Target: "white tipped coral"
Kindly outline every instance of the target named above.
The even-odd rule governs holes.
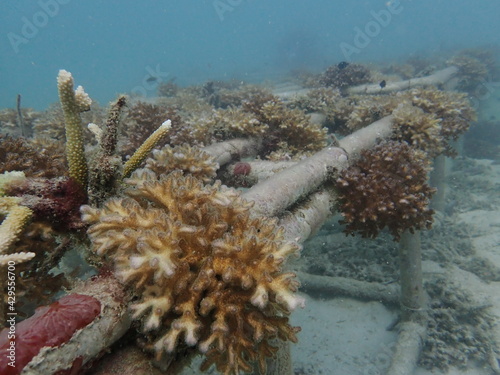
[[[8,253],[11,247],[19,238],[24,228],[31,218],[32,212],[28,207],[19,205],[21,199],[16,197],[0,197],[0,215],[5,216],[0,226],[0,266],[9,264],[10,262],[21,263],[30,260],[35,256],[35,253],[30,252]]]
[[[139,182],[137,173],[129,180],[136,188],[126,191],[131,198],[109,201],[100,209],[82,208],[84,220],[92,225],[88,231],[96,252],[106,254],[114,261],[118,277],[135,288],[138,300],[132,307],[134,318],[143,317],[143,329],[149,333],[148,337],[155,338],[152,346],[158,354],[173,351],[181,341],[190,346],[197,346],[207,357],[203,369],[215,364],[220,372],[236,374],[242,369],[250,369],[248,358],[257,360],[261,367],[274,349],[269,340],[277,336],[295,342],[298,329],[289,325],[286,315],[295,308],[303,305],[303,299],[295,295],[297,287],[293,273],[281,273],[281,267],[286,257],[298,251],[298,245],[283,241],[283,230],[277,227],[274,220],[250,218],[250,205],[241,199],[238,193],[219,185],[205,185],[195,177],[176,172]]]
[[[69,175],[86,188],[88,177],[88,171],[87,164],[84,153],[84,144],[82,122],[79,114],[90,109],[91,100],[80,85],[75,92],[73,89],[74,84],[72,74],[65,70],[60,70],[57,79],[60,102],[64,113],[66,137],[66,155],[68,160],[69,170]]]

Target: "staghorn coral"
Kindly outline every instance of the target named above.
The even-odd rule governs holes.
[[[328,118],[335,120],[328,125],[333,131],[343,134],[348,134],[392,113],[394,117],[395,132],[394,139],[406,142],[425,151],[432,157],[444,153],[450,156],[455,155],[449,141],[458,139],[459,136],[467,131],[471,123],[475,118],[475,113],[464,93],[442,91],[435,88],[417,88],[388,95],[354,95],[341,99],[328,109]]]
[[[298,328],[288,325],[287,313],[303,303],[303,299],[295,295],[297,284],[292,273],[281,273],[281,266],[286,258],[298,250],[298,245],[283,240],[283,230],[276,226],[276,221],[262,218],[251,218],[249,209],[251,205],[240,198],[238,193],[217,184],[204,186],[201,181],[192,176],[183,176],[179,170],[158,178],[153,172],[136,172],[126,181],[136,187],[127,192],[129,198],[109,200],[101,209],[82,206],[83,220],[91,225],[88,232],[96,254],[107,255],[114,262],[117,276],[124,282],[134,287],[138,298],[132,309],[134,318],[143,317],[143,328],[153,342],[150,347],[160,356],[182,346],[181,339],[188,346],[198,345],[199,350],[207,356],[201,368],[206,371],[213,363],[223,374],[236,374],[251,370],[251,362],[257,361],[261,370],[265,371],[265,359],[277,351],[269,341],[273,338],[295,341]]]
[[[192,87],[180,88],[175,97],[160,97],[157,101],[158,105],[168,108],[171,108],[183,116],[188,116],[194,114],[198,114],[210,112],[213,108],[203,96],[202,87],[198,86],[190,86]]]
[[[250,100],[253,96],[268,94],[268,92],[262,88],[254,85],[245,84],[243,81],[233,81],[235,80],[227,82],[221,81],[209,81],[202,85],[199,90],[200,96],[206,100],[211,105],[215,108],[227,108],[231,106],[237,106],[241,105],[243,101]]]
[[[137,169],[154,147],[157,146],[168,133],[172,127],[171,120],[166,120],[149,136],[133,154],[128,161],[124,164],[123,169],[123,177],[128,177],[136,169]]]
[[[323,113],[326,117],[326,123],[332,123],[335,118],[334,110],[338,104],[343,99],[339,90],[330,88],[321,87],[319,88],[314,88],[308,91],[306,95],[294,96],[290,102],[288,103],[291,108],[298,108],[305,111],[306,113],[315,112]]]
[[[119,126],[123,109],[126,105],[126,100],[125,96],[120,96],[110,107],[105,127],[101,128],[95,124],[89,124],[88,127],[94,131],[97,137],[98,145],[97,152],[93,153],[90,163],[88,192],[89,202],[98,205],[106,199],[116,194],[118,187],[118,182],[121,178],[121,159],[116,152]]]
[[[476,120],[476,114],[472,106],[465,93],[447,91],[443,91],[435,89],[415,89],[409,91],[408,94],[411,98],[412,103],[422,109],[426,112],[435,114],[441,121],[441,134],[445,140],[457,140],[460,135],[464,133],[469,129],[471,122]]]
[[[84,152],[84,140],[82,124],[80,113],[90,110],[91,100],[89,96],[85,92],[82,86],[78,86],[76,90],[73,90],[74,82],[71,73],[65,70],[60,70],[57,79],[60,100],[64,115],[66,135],[66,156],[68,161],[69,171],[69,176],[74,179],[85,188],[87,187],[88,172],[86,159]]]
[[[255,85],[245,84],[240,81],[230,84],[222,85],[214,90],[214,91],[209,97],[209,103],[211,104],[216,108],[222,108],[222,109],[241,106],[242,103],[249,100],[257,96],[263,96],[270,95],[270,92],[263,88]],[[202,87],[206,90],[206,85]]]
[[[219,166],[210,155],[195,147],[191,147],[187,144],[173,147],[166,146],[160,150],[153,150],[153,157],[146,160],[146,168],[158,175],[167,174],[175,170],[180,170],[190,174],[206,183],[209,182],[216,176],[216,172]]]
[[[61,141],[65,140],[65,125],[64,114],[60,103],[58,102],[50,105],[48,109],[40,113],[33,124],[34,136],[38,138],[48,138],[52,140],[56,140]],[[82,120],[82,124],[97,123],[97,124],[102,123],[105,119],[106,114],[104,108],[100,107],[97,102],[92,100],[89,111],[83,112],[80,115]],[[94,141],[94,138],[89,130],[84,127],[83,130],[83,135],[86,143],[90,143]]]
[[[233,107],[196,114],[186,121],[186,127],[191,137],[191,144],[208,144],[237,137],[262,137],[264,144],[261,156],[266,157],[273,152],[280,151],[299,157],[321,149],[327,145],[327,129],[311,122],[310,118],[301,110],[297,108],[293,109],[288,108],[283,102],[274,96],[261,94],[255,96],[250,100],[243,103],[242,107]]]
[[[340,210],[343,217],[342,223],[346,224],[345,233],[352,234],[357,231],[364,237],[376,237],[381,229],[387,227],[395,240],[399,240],[401,233],[405,230],[415,231],[413,229],[430,228],[432,221],[433,211],[428,208],[429,200],[434,190],[426,184],[429,165],[424,153],[413,149],[406,144],[392,141],[378,145],[372,149],[362,152],[360,160],[352,166],[342,171],[336,183],[339,194]]]

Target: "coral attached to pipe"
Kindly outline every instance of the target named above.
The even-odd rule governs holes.
[[[95,252],[100,255],[107,255],[114,263],[118,277],[134,289],[139,298],[132,306],[134,318],[143,317],[143,330],[151,341],[150,348],[160,357],[185,346],[196,347],[207,356],[201,369],[208,369],[213,363],[224,374],[238,374],[242,371],[251,371],[253,361],[258,362],[261,370],[265,370],[265,359],[277,351],[270,341],[274,337],[295,342],[298,328],[289,325],[287,314],[305,301],[295,294],[298,284],[293,273],[282,272],[281,266],[288,256],[297,253],[299,245],[284,240],[283,233],[274,220],[252,217],[249,212],[252,205],[242,199],[236,191],[216,185],[205,185],[193,176],[183,176],[179,170],[158,178],[152,171],[136,171],[126,182],[136,187],[127,191],[129,198],[109,200],[101,209],[82,206],[83,220],[91,225],[89,235],[93,242]]]
[[[346,232],[351,234],[357,231],[364,237],[376,237],[381,229],[387,227],[397,241],[400,237],[401,233],[407,229],[413,233],[413,229],[430,228],[432,221],[433,211],[428,208],[430,197],[435,191],[426,184],[429,167],[429,162],[424,153],[413,149],[405,143],[389,142],[377,146],[371,150],[364,151],[361,158],[357,163],[341,173],[340,177],[337,181],[341,204],[340,209],[346,224]]]

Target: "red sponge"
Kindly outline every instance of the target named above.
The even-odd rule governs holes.
[[[39,353],[40,349],[47,346],[56,347],[68,341],[76,331],[91,323],[100,313],[101,305],[99,301],[91,296],[78,294],[71,294],[64,297],[50,305],[37,308],[33,316],[15,325],[15,330],[7,328],[0,332],[0,375],[13,375],[20,374],[24,367]]]

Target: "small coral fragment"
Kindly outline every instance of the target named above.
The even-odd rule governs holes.
[[[32,211],[27,207],[19,205],[21,199],[14,197],[0,197],[0,215],[6,215],[0,226],[0,266],[8,264],[10,262],[20,263],[28,260],[34,257],[36,255],[31,252],[25,252],[10,254],[7,252],[18,239],[31,217]]]

